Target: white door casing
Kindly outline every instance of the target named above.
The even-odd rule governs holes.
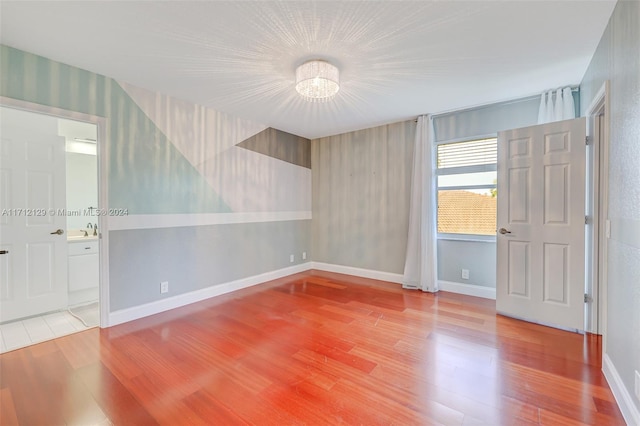
[[[593,216],[591,238],[587,240],[587,251],[591,261],[591,268],[587,268],[587,272],[591,275],[591,280],[587,279],[587,293],[591,294],[591,299],[587,306],[587,318],[591,318],[587,323],[587,331],[603,335],[603,347],[606,347],[607,276],[608,256],[608,244],[607,229],[609,229],[608,210],[609,165],[608,158],[609,145],[608,138],[610,125],[609,120],[609,81],[604,81],[587,109],[588,125],[587,134],[590,140],[589,144],[594,157],[588,160],[587,167],[591,167],[591,197],[592,202],[588,205]]]
[[[584,118],[558,122],[499,132],[498,137],[498,190],[497,283],[496,305],[498,313],[565,329],[584,330],[585,246],[585,152],[586,122]]]
[[[46,132],[39,132],[37,128],[15,127],[4,124],[1,129],[0,152],[0,210],[0,248],[8,253],[0,255],[0,323],[12,320],[66,308],[68,299],[67,284],[67,245],[66,234],[51,234],[59,230],[66,231],[66,218],[61,212],[65,210],[66,197],[65,180],[65,138]]]

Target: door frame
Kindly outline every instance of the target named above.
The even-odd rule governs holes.
[[[107,146],[108,134],[108,120],[104,117],[77,112],[7,97],[0,96],[0,105],[29,112],[41,114],[93,124],[97,126],[97,152],[98,174],[98,197],[100,209],[108,212],[108,174],[109,158]],[[97,217],[100,231],[99,236],[99,262],[100,268],[99,283],[100,328],[109,327],[109,257],[109,216],[102,214]]]
[[[590,277],[586,291],[590,295],[592,303],[587,304],[586,318],[589,325],[587,332],[603,335],[603,345],[606,345],[606,340],[608,249],[608,206],[610,111],[610,84],[607,79],[600,87],[586,111],[587,123],[587,134],[593,154],[592,161],[588,166],[592,172],[590,176],[591,194],[593,202],[589,207],[593,215],[591,222],[592,230],[592,237],[588,244],[589,252],[586,256],[590,262],[588,273]],[[596,134],[597,127],[594,122],[599,115],[603,116],[601,133]]]

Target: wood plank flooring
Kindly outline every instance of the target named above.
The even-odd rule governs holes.
[[[582,425],[624,425],[623,420],[601,371],[601,341],[597,336],[573,334],[496,315],[494,301],[441,292],[436,295],[400,289],[400,285],[336,274],[310,271],[107,329],[93,329],[0,355],[0,425],[48,425],[78,424],[165,425],[322,425],[343,424],[366,425]]]

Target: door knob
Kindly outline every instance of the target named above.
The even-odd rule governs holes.
[[[57,229],[56,231],[49,233],[52,235],[62,235],[64,234],[64,230],[60,229]]]
[[[8,254],[10,252],[7,250],[0,250],[0,255]]]
[[[500,228],[499,231],[499,233],[504,235],[505,234],[509,234],[512,232],[504,228]]]

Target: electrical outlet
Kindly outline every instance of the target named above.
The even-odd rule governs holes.
[[[306,260],[307,256],[306,252],[303,252],[302,255],[302,259],[305,260]]]
[[[469,270],[467,269],[462,269],[461,271],[461,275],[462,279],[469,279]]]
[[[295,260],[295,258],[294,254],[291,254],[290,257],[290,261],[292,264]]]
[[[636,370],[635,373],[635,394],[637,399],[640,400],[640,372]]]
[[[168,293],[169,289],[169,285],[168,281],[164,281],[166,282],[161,282],[160,287],[160,292],[161,294],[166,293]]]

